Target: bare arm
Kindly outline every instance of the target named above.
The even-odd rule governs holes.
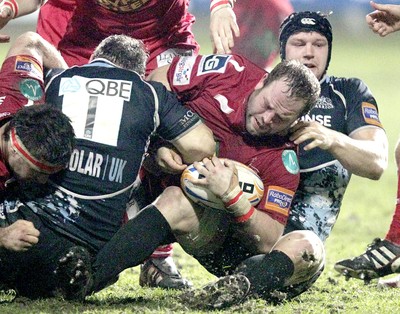
[[[68,67],[66,63],[59,52],[55,47],[45,40],[38,34],[34,32],[26,32],[18,37],[10,48],[6,57],[18,55],[30,55],[36,58],[40,62],[42,62],[43,66],[47,68],[66,68]]]
[[[4,228],[0,228],[0,246],[8,250],[15,251],[25,251],[37,243],[38,243],[39,239],[40,232],[34,226],[32,222],[24,220],[18,220],[10,226]]]
[[[269,252],[274,244],[282,234],[284,226],[271,218],[267,213],[253,208],[249,201],[242,193],[239,185],[236,167],[233,162],[228,160],[222,161],[216,157],[210,159],[203,159],[204,166],[198,163],[194,163],[197,170],[204,177],[192,180],[194,184],[202,185],[206,187],[222,200],[225,205],[226,210],[232,217],[235,222],[235,230],[240,241],[248,247],[248,249],[256,253],[265,253]]]
[[[3,0],[0,4],[0,30],[12,19],[32,13],[39,9],[42,3],[42,0],[28,0],[30,1],[22,0]]]
[[[382,4],[378,4],[372,1],[370,1],[371,6],[376,10],[370,13],[366,16],[366,21],[370,29],[375,33],[383,37],[396,31],[400,30],[400,5]]]
[[[213,53],[224,54],[231,53],[231,49],[234,45],[234,37],[239,37],[240,33],[239,28],[236,21],[236,16],[232,8],[228,4],[226,6],[214,11],[210,12],[210,31],[211,39],[213,46]]]
[[[181,155],[184,163],[189,164],[207,157],[214,156],[216,145],[212,132],[205,124],[201,123],[189,132],[176,141],[172,142]],[[182,160],[172,151],[169,152],[165,150],[162,154],[158,152],[159,157],[157,161],[159,165],[165,170],[166,166],[169,168],[166,172],[173,173],[178,173],[184,170],[185,166],[183,166]],[[169,90],[171,90],[167,77],[167,73],[170,65],[167,65],[156,69],[148,75],[147,80],[157,81],[161,83]]]
[[[184,162],[189,164],[207,157],[210,157],[214,155],[216,148],[216,144],[213,135],[212,131],[203,123],[201,123],[184,135],[177,140],[171,142],[177,149],[181,155]]]
[[[329,151],[337,160],[341,162],[343,166],[351,172],[357,175],[375,180],[379,179],[387,166],[388,160],[388,144],[385,132],[379,128],[364,128],[357,131],[350,136],[344,134],[330,129],[323,126],[317,122],[303,122],[301,121],[292,128],[293,133],[290,139],[294,141],[297,145],[307,141],[312,141],[303,148],[306,150],[310,150],[316,147]]]

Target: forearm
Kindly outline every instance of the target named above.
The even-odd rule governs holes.
[[[213,156],[215,154],[216,144],[212,132],[205,124],[201,124],[194,129],[179,140],[172,143],[177,149],[182,156],[183,161],[188,164],[201,160],[204,158]]]
[[[265,253],[269,252],[274,244],[282,234],[283,230],[283,225],[271,218],[268,214],[253,207],[250,202],[241,190],[239,185],[232,190],[221,197],[226,210],[231,216],[234,223],[238,238],[249,250],[255,253]]]
[[[9,7],[11,10],[10,18],[16,18],[18,17],[27,15],[34,12],[39,9],[42,4],[42,0],[32,0],[28,1],[18,0],[5,0],[1,2],[2,7],[4,5]]]
[[[267,213],[261,210],[256,209],[254,213],[250,219],[245,222],[241,223],[235,223],[235,232],[239,240],[251,251],[257,254],[263,254],[267,253],[271,250],[273,246],[282,234],[284,229],[283,225],[277,221],[272,219]]]
[[[383,131],[375,134],[374,139],[366,140],[353,138],[338,132],[336,132],[332,145],[328,151],[348,170],[353,174],[375,180],[379,179],[384,171],[387,167],[388,159],[388,146],[386,136]]]

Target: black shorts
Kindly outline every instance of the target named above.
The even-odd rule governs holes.
[[[27,207],[21,206],[16,214],[22,219],[31,221],[40,232],[39,242],[28,250],[24,252],[18,252],[6,250],[3,248],[0,249],[0,285],[10,289],[16,290],[19,295],[31,298],[46,297],[54,296],[57,281],[54,272],[57,266],[59,259],[66,254],[70,247],[75,246],[76,244],[47,228],[41,218],[34,213]]]

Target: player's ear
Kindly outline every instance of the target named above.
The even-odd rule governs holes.
[[[266,76],[264,76],[257,84],[254,89],[256,90],[259,89],[263,88],[263,87],[265,84]]]

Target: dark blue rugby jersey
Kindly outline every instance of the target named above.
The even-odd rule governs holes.
[[[318,122],[331,129],[342,133],[348,135],[360,128],[367,127],[377,127],[382,128],[379,118],[378,111],[378,107],[376,101],[368,87],[360,80],[355,78],[339,78],[332,76],[325,76],[321,82],[321,95],[316,105],[308,115],[301,118],[306,121],[313,120]],[[335,159],[330,153],[319,148],[304,152],[303,147],[308,143],[304,143],[300,145],[299,154],[299,159],[301,172],[308,171],[321,167],[327,163],[333,163]]]
[[[77,138],[77,145],[71,158],[67,170],[52,177],[51,182],[56,191],[48,196],[29,203],[30,207],[52,222],[49,226],[97,249],[115,233],[121,224],[132,186],[138,184],[138,172],[149,143],[150,136],[155,133],[170,141],[177,139],[200,122],[198,116],[182,105],[173,94],[167,91],[163,85],[155,82],[144,82],[137,73],[115,67],[104,60],[98,60],[82,67],[73,67],[57,74],[49,80],[46,89],[46,100],[57,105],[71,119]]]
[[[300,146],[299,160],[301,176],[300,183],[294,198],[286,227],[285,233],[295,230],[304,229],[314,231],[323,242],[328,238],[337,219],[345,192],[352,174],[337,160],[329,152],[316,148],[309,151],[303,151],[304,144]],[[382,128],[378,114],[378,108],[375,100],[369,89],[361,80],[354,78],[338,78],[331,76],[325,76],[321,82],[321,95],[315,107],[303,120],[314,120],[333,130],[349,135],[362,128],[368,128],[375,127]]]

